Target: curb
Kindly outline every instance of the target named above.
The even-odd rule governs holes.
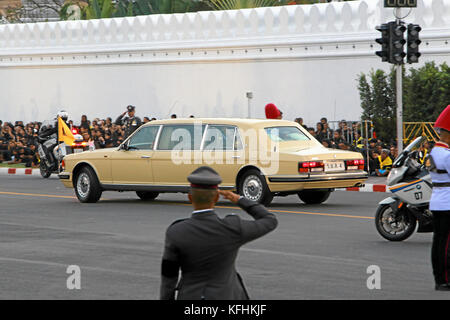
[[[0,168],[0,175],[2,174],[6,174],[25,175],[40,175],[40,171],[39,169],[23,168]]]
[[[353,187],[336,189],[336,190],[341,191],[347,191],[366,192],[390,192],[387,187],[386,185],[380,184],[365,184],[364,187]]]

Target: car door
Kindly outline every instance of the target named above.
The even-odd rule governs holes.
[[[154,180],[152,166],[152,157],[154,153],[154,145],[160,128],[159,124],[154,126],[145,126],[140,128],[126,143],[123,148],[120,148],[112,154],[111,159],[112,176],[114,184],[123,184],[127,185],[138,184],[152,184]]]
[[[194,124],[167,124],[162,127],[157,147],[152,160],[154,180],[155,185],[172,186],[185,186],[189,185],[187,178],[188,175],[202,164],[200,148],[206,125],[202,124]]]
[[[207,128],[202,148],[203,165],[209,166],[216,170],[222,178],[222,186],[235,186],[237,173],[245,161],[245,156],[241,139],[237,127],[229,125],[218,125],[210,124]]]

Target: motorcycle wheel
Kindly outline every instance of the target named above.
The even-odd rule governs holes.
[[[382,237],[390,241],[402,241],[410,237],[416,229],[417,221],[415,217],[405,209],[396,217],[390,205],[385,204],[378,207],[375,217],[375,225],[377,230]]]
[[[45,178],[45,179],[50,177],[51,173],[47,166],[46,165],[44,161],[41,161],[40,164],[40,173],[43,178]]]

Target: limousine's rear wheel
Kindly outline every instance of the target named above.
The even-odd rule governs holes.
[[[100,198],[102,194],[102,190],[100,184],[96,175],[92,168],[88,167],[83,167],[77,175],[75,182],[75,191],[76,195],[80,202],[85,203],[93,203],[97,202]]]
[[[144,201],[150,201],[155,199],[159,194],[158,192],[153,192],[137,191],[136,193],[139,198]]]
[[[250,200],[258,202],[264,205],[269,205],[273,199],[273,195],[270,191],[268,187],[264,177],[258,170],[253,169],[244,173],[239,182],[239,194]]]
[[[319,204],[325,202],[329,197],[331,193],[331,191],[327,190],[304,190],[297,193],[299,198],[305,203],[308,204]]]

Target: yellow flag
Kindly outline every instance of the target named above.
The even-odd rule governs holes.
[[[74,135],[65,123],[59,116],[58,118],[58,138],[59,142],[63,142],[70,146],[71,146],[75,139]]]

